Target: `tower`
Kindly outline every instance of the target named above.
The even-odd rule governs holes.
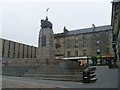
[[[48,20],[47,15],[45,20],[42,19],[41,22],[41,28],[39,34],[38,49],[37,55],[37,59],[40,60],[41,63],[47,64],[50,60],[54,60],[55,58],[54,42],[54,36],[52,28],[52,23],[49,21]]]

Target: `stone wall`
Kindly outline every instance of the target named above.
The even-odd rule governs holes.
[[[21,58],[15,59],[5,58],[2,60],[7,61],[7,65],[12,66],[36,66],[49,65],[54,65],[58,64],[64,60],[57,60],[59,59],[53,60],[46,60],[48,61],[44,60],[40,60],[36,58]],[[44,61],[44,62],[43,63],[43,61]]]
[[[0,39],[1,40],[2,40],[2,57],[5,58],[17,58],[15,59],[20,58],[36,58],[36,48],[38,47],[27,45],[20,43],[9,40],[3,39]]]

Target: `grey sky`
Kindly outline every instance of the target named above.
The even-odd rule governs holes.
[[[101,0],[98,1],[98,2],[94,0],[91,0],[91,2],[88,0],[82,1],[84,0],[75,0],[67,1],[69,0],[64,1],[60,1],[56,2],[55,0],[49,0],[49,2],[47,2],[47,0],[40,1],[36,0],[17,0],[17,2],[14,0],[6,0],[2,2],[2,11],[0,11],[1,14],[0,14],[2,21],[0,25],[2,25],[2,38],[19,42],[31,45],[37,46],[38,40],[38,36],[40,28],[40,21],[41,19],[45,19],[46,14],[45,12],[47,8],[50,8],[48,14],[49,21],[50,20],[53,24],[53,29],[54,33],[58,33],[63,32],[63,28],[65,25],[68,30],[73,30],[82,28],[86,28],[91,27],[91,24],[95,24],[97,26],[106,25],[111,24],[111,6],[112,8],[111,0],[105,0],[107,1]]]

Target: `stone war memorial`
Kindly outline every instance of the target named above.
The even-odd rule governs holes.
[[[52,28],[52,23],[49,21],[48,20],[47,15],[45,20],[42,19],[41,22],[41,28],[39,34],[39,41],[38,46],[37,59],[40,60],[41,63],[45,64],[46,62],[46,64],[50,62],[50,61],[54,61],[55,60],[55,56],[54,43],[54,36]]]
[[[36,57],[34,58],[30,58],[10,59],[8,60],[8,64],[4,65],[2,69],[2,75],[12,76],[19,77],[29,78],[43,80],[54,80],[73,81],[77,81],[81,82],[82,80],[82,71],[88,66],[84,66],[80,67],[78,60],[73,61],[71,60],[56,59],[55,56],[54,34],[52,28],[53,26],[51,22],[49,21],[47,15],[46,18],[41,20],[41,28],[39,32],[38,43],[38,47],[36,53]]]

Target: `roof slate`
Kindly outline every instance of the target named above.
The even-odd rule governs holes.
[[[112,30],[112,26],[110,25],[103,25],[105,26],[101,26],[95,27],[94,31],[93,28],[87,28],[74,30],[70,30],[66,33],[65,34],[66,35],[74,35],[88,33],[97,32],[109,30]],[[58,36],[64,36],[64,34],[65,33],[58,33],[60,34],[55,34],[56,38]]]

